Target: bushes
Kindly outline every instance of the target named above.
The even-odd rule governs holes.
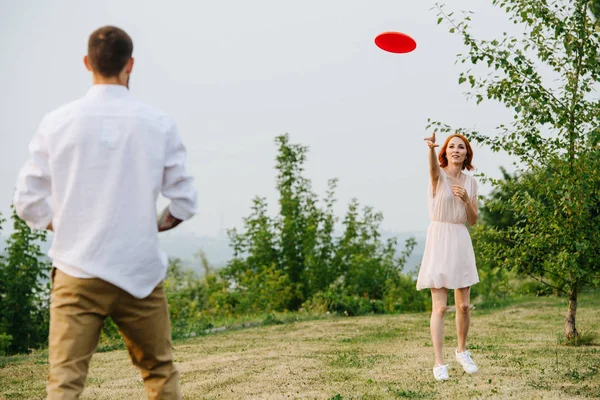
[[[329,289],[324,292],[319,292],[316,294],[303,305],[303,309],[310,312],[323,313],[328,312],[341,314],[349,316],[355,316],[376,313],[380,314],[385,312],[384,305],[382,300],[370,299],[367,297],[347,293],[340,287],[336,285],[332,285]]]
[[[0,349],[7,353],[16,353],[25,352],[32,348],[37,348],[47,343],[49,320],[49,263],[43,260],[43,255],[40,250],[39,243],[46,240],[46,231],[32,231],[23,220],[19,218],[13,210],[12,218],[14,231],[6,242],[6,254],[0,257],[0,334],[3,338],[0,345]]]
[[[395,240],[382,241],[379,228],[384,217],[370,207],[361,207],[356,199],[352,200],[342,221],[343,232],[338,237],[333,230],[337,220],[333,213],[337,180],[330,179],[326,196],[320,201],[311,188],[311,183],[303,174],[308,148],[297,144],[291,144],[286,134],[275,139],[278,149],[276,168],[278,173],[276,184],[280,195],[278,215],[269,216],[266,200],[260,197],[254,198],[251,215],[244,219],[244,229],[228,231],[235,256],[219,275],[231,283],[231,296],[235,298],[234,313],[244,313],[260,311],[296,311],[301,308],[322,309],[355,315],[385,311],[384,298],[387,293],[396,295],[405,290],[414,291],[414,283],[400,273],[415,244],[414,239],[407,240],[405,252],[397,256]],[[388,299],[390,309],[400,310],[399,305]],[[405,295],[404,302],[409,301],[410,295]]]
[[[431,298],[429,290],[425,290],[417,291],[415,287],[416,283],[412,276],[400,274],[397,278],[388,280],[383,300],[385,312],[389,313],[410,312],[423,312],[431,309]]]
[[[236,305],[236,313],[243,314],[252,314],[260,312],[281,312],[285,310],[287,306],[297,294],[298,288],[291,284],[289,277],[284,273],[273,266],[268,267],[264,266],[256,273],[248,269],[239,275],[239,281],[236,290],[238,294],[238,301]]]

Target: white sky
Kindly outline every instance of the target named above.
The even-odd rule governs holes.
[[[20,0],[0,0],[0,212],[7,216],[18,171],[27,159],[27,145],[44,113],[85,94],[92,81],[82,62],[90,32],[107,23],[124,28],[133,37],[136,62],[131,80],[132,94],[174,116],[188,150],[188,169],[196,177],[201,214],[182,226],[181,231],[204,235],[217,235],[221,229],[241,225],[255,195],[266,196],[274,212],[276,208],[274,136],[289,132],[292,142],[310,146],[307,173],[319,195],[324,195],[328,178],[339,177],[337,215],[342,216],[352,196],[384,213],[383,229],[391,231],[425,230],[427,226],[426,190],[428,177],[427,148],[423,140],[428,117],[457,126],[477,127],[490,132],[494,126],[511,118],[502,105],[467,103],[457,82],[462,65],[455,65],[456,54],[466,51],[459,37],[449,34],[447,24],[437,25],[437,17],[430,0],[342,0],[175,1],[111,0],[100,2],[73,0],[50,1]],[[448,10],[474,10],[474,33],[487,38],[497,37],[510,25],[502,11],[492,6],[490,0],[450,0]],[[418,42],[414,53],[399,55],[383,52],[372,43],[378,33],[392,30],[408,33]],[[498,177],[500,166],[510,167],[509,157],[476,147],[474,162],[479,171]],[[487,193],[490,187],[480,186],[480,192]]]

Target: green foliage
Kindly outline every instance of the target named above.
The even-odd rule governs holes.
[[[406,249],[399,257],[395,253],[396,240],[381,241],[380,225],[384,217],[369,207],[364,207],[361,214],[359,202],[353,199],[342,223],[344,230],[340,237],[333,236],[337,220],[334,214],[336,180],[329,180],[327,195],[320,201],[311,188],[311,182],[302,175],[308,149],[304,146],[290,143],[288,135],[276,137],[278,152],[276,160],[277,186],[280,195],[279,212],[275,217],[269,215],[266,200],[260,197],[254,198],[251,216],[244,219],[244,231],[234,229],[228,232],[235,255],[220,275],[232,283],[231,296],[236,299],[234,306],[235,312],[297,310],[304,304],[305,308],[348,313],[353,315],[385,311],[384,296],[399,296],[401,288],[406,302],[410,297],[403,290],[414,292],[414,282],[400,273],[415,244],[414,239],[407,241]],[[399,311],[404,303],[388,298],[389,309]]]
[[[305,279],[306,261],[311,256],[316,245],[319,220],[321,216],[316,206],[316,196],[311,190],[311,182],[302,176],[303,168],[308,148],[297,144],[291,144],[286,134],[275,139],[278,149],[276,168],[278,172],[277,185],[280,195],[279,203],[280,207],[280,217],[277,221],[277,227],[279,243],[279,263],[271,263],[275,268],[279,265],[292,284],[297,289],[289,304],[289,309],[298,309],[303,301],[309,294],[309,288]]]
[[[333,262],[343,290],[347,293],[354,293],[371,299],[382,299],[385,291],[388,280],[397,278],[408,256],[412,251],[416,243],[412,238],[407,241],[405,251],[402,256],[397,258],[395,252],[396,239],[389,239],[386,244],[381,242],[379,230],[383,217],[381,213],[374,213],[371,207],[365,207],[361,219],[358,212],[359,205],[356,199],[352,199],[343,223],[345,233],[338,239]]]
[[[10,350],[12,341],[12,336],[5,333],[0,333],[0,356],[4,356],[8,354]]]
[[[192,270],[185,270],[182,266],[180,259],[170,259],[168,269],[167,276],[164,282],[164,286],[168,301],[173,334],[174,338],[190,336],[193,333],[198,334],[202,332],[207,328],[209,324],[207,316],[202,312],[209,308],[208,299],[209,294],[207,288],[206,280],[200,280]]]
[[[484,225],[479,225],[474,228],[472,234],[474,249],[477,255],[477,263],[480,282],[471,288],[471,297],[476,304],[481,307],[496,307],[504,304],[518,293],[520,288],[515,286],[515,274],[505,267],[495,254],[491,254],[488,250],[491,247],[487,241],[486,233],[489,227]]]
[[[387,281],[383,299],[384,305],[384,309],[386,313],[410,312],[421,312],[431,310],[431,297],[428,290],[423,290],[419,291],[415,290],[415,279],[411,276],[402,274],[398,274],[397,276]]]
[[[236,312],[244,314],[252,314],[261,312],[284,311],[296,296],[293,290],[295,286],[291,282],[289,276],[284,272],[273,266],[268,267],[264,266],[256,273],[250,270],[247,270],[239,275],[238,288],[239,294]]]
[[[457,56],[460,62],[483,66],[489,72],[480,76],[470,69],[460,74],[459,83],[470,86],[468,95],[480,102],[486,99],[498,100],[514,112],[512,123],[499,125],[496,135],[462,128],[458,130],[495,151],[503,150],[520,161],[521,180],[494,184],[507,186],[513,194],[509,201],[496,201],[498,212],[512,213],[515,223],[509,226],[491,227],[480,233],[482,251],[496,255],[502,266],[529,275],[569,296],[569,306],[565,323],[566,338],[576,337],[575,318],[578,293],[587,287],[600,285],[600,173],[598,169],[600,134],[600,101],[591,94],[598,90],[600,39],[590,12],[598,6],[588,0],[558,1],[533,0],[525,2],[518,0],[492,0],[506,12],[511,21],[524,27],[523,36],[511,37],[505,33],[501,39],[477,40],[469,30],[470,14],[458,22],[439,5],[439,14],[452,25],[451,31],[462,37],[469,53]],[[430,122],[442,132],[455,131],[451,127],[437,122]]]
[[[518,224],[511,209],[504,207],[511,199],[514,193],[509,185],[518,179],[516,175],[511,175],[501,168],[503,179],[497,180],[495,188],[479,207],[479,224],[471,228],[471,233],[474,249],[477,256],[478,271],[480,282],[471,289],[471,296],[480,307],[494,307],[504,304],[520,290],[515,286],[516,274],[505,267],[495,251],[498,242],[494,242],[497,238],[491,238],[490,232],[499,229],[507,229]],[[505,240],[502,245],[510,245]],[[535,294],[528,290],[527,294]]]
[[[596,21],[597,24],[599,19],[600,21],[600,0],[591,0],[590,3],[589,7],[591,12],[593,15]]]
[[[14,231],[6,242],[6,254],[0,257],[0,334],[4,335],[3,343],[9,353],[27,352],[30,348],[36,348],[46,343],[49,319],[49,282],[48,278],[49,264],[43,261],[39,243],[46,240],[46,231],[33,231],[13,211],[12,218]]]
[[[375,313],[380,314],[385,312],[383,300],[377,299],[370,299],[367,297],[348,293],[336,285],[332,285],[328,290],[316,294],[304,304],[304,309],[313,312],[331,312],[341,314],[348,316],[355,316]]]
[[[124,348],[124,342],[122,336],[121,336],[117,326],[112,319],[109,317],[104,320],[101,330],[101,334],[97,350],[99,352],[111,351],[116,349],[120,349]]]
[[[518,293],[526,296],[530,295],[537,296],[551,296],[557,294],[552,287],[537,280],[532,279],[521,280],[518,289]]]
[[[499,229],[504,229],[513,226],[517,223],[513,211],[509,208],[503,206],[509,203],[514,195],[512,183],[518,179],[516,174],[512,175],[507,172],[503,167],[500,167],[503,177],[499,180],[495,181],[495,187],[489,195],[479,207],[479,223]]]
[[[9,347],[12,340],[12,336],[5,333],[0,330],[0,355],[4,355],[8,354]],[[0,270],[0,323],[1,325],[2,296],[1,294],[5,292],[5,281],[3,277],[3,267]],[[0,212],[0,231],[2,231],[2,225],[5,221],[5,220]]]
[[[497,215],[503,212],[510,214],[512,220],[508,223],[496,224],[492,222],[477,228],[474,235],[478,241],[480,258],[496,267],[509,267],[518,272],[532,276],[535,280],[524,283],[521,290],[525,294],[547,295],[552,293],[563,294],[570,294],[565,288],[570,288],[571,280],[580,274],[579,289],[583,290],[598,286],[598,271],[593,264],[598,262],[598,253],[594,251],[586,256],[586,260],[570,259],[567,263],[572,262],[581,267],[575,272],[571,271],[572,266],[560,263],[560,258],[549,261],[545,254],[557,251],[556,247],[569,248],[573,243],[564,237],[565,233],[571,234],[571,239],[582,237],[581,232],[575,232],[570,224],[572,220],[572,211],[560,212],[560,207],[564,207],[565,192],[560,189],[562,178],[556,176],[559,169],[567,166],[563,164],[544,169],[535,168],[517,177],[496,182],[496,191],[485,203],[487,208]],[[577,226],[592,234],[596,228],[597,216],[600,212],[600,203],[585,201],[580,196],[578,212],[585,215],[585,207],[587,207],[587,217],[582,218]],[[595,249],[600,248],[600,243],[595,236],[584,240]],[[584,158],[576,160],[576,164],[585,164],[591,161]],[[594,195],[594,188],[588,186],[586,196]],[[576,248],[571,250],[573,256],[581,251]],[[594,179],[590,179],[587,184],[594,186]]]

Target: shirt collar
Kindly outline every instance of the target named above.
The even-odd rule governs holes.
[[[100,95],[107,94],[111,96],[126,96],[129,92],[128,88],[122,85],[114,84],[95,84],[88,90],[87,95],[90,96],[96,96]]]

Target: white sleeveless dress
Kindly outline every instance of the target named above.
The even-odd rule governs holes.
[[[465,203],[453,193],[444,170],[440,169],[440,172],[434,198],[432,185],[430,180],[428,192],[428,205],[431,222],[428,228],[425,249],[417,281],[417,290],[429,288],[440,288],[455,289],[469,287],[479,282],[474,252],[469,232],[466,226],[467,218]],[[471,200],[477,197],[477,182],[472,176],[463,174],[465,181],[464,186]]]

